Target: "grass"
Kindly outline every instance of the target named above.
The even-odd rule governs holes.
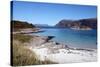
[[[23,46],[19,45],[21,44],[15,44],[14,42],[13,47],[13,66],[21,66],[26,65],[39,64],[39,61],[36,56],[34,52],[31,51]]]
[[[16,40],[17,40],[23,43],[28,42],[32,39],[32,36],[30,35],[18,34],[13,34],[13,39]]]
[[[14,34],[13,37],[13,41],[12,45],[13,45],[12,49],[13,53],[12,62],[12,66],[19,66],[32,65],[46,64],[54,64],[56,63],[48,60],[42,61],[39,60],[37,56],[34,52],[27,48],[25,48],[27,47],[23,45],[25,41],[26,42],[30,42],[28,41],[31,40],[32,37],[31,37],[27,35],[18,34]]]

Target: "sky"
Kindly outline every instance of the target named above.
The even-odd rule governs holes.
[[[26,21],[33,24],[44,24],[53,25],[57,24],[60,20],[65,19],[72,20],[76,20],[88,18],[96,18],[97,16],[97,7],[95,6],[84,5],[80,5],[64,4],[59,4],[47,3],[33,2],[17,1],[13,1],[12,5],[14,6],[10,8],[12,8],[12,16],[13,14],[12,19],[13,20]]]

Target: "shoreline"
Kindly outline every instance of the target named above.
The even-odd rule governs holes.
[[[36,53],[36,54],[40,61],[41,60],[42,61],[49,60],[53,62],[60,63],[69,63],[84,62],[96,62],[97,60],[97,49],[87,49],[79,48],[67,47],[69,46],[58,42],[53,41],[52,38],[54,38],[54,36],[42,36],[36,35],[32,35],[31,34],[32,38],[30,42],[26,47],[32,51]],[[25,34],[24,32],[23,35],[30,35],[29,32],[25,31],[27,32]],[[21,34],[23,33],[22,32],[18,32],[20,33],[14,33],[17,34]]]
[[[21,29],[18,31],[14,31],[13,34],[26,34],[33,33],[44,32],[44,30],[41,30],[38,28],[33,29],[35,28],[28,28],[26,29]]]
[[[92,30],[92,28],[81,28],[77,27],[77,28],[72,27],[72,28],[69,29],[78,30],[84,30],[82,31],[87,30]]]
[[[34,46],[34,40],[33,43],[29,48],[31,50],[35,52],[40,60],[45,61],[43,60],[49,59],[51,61],[59,63],[70,63],[75,62],[73,63],[78,62],[93,62],[97,61],[97,50],[95,49],[87,49],[75,48],[71,48],[66,45],[60,43],[50,40],[48,42],[44,42],[46,41],[44,40],[49,38],[45,36],[46,37],[34,35],[32,36],[38,36],[36,37],[40,38],[40,42],[38,39],[38,42],[36,46]],[[43,41],[42,39],[43,37]],[[36,44],[36,41],[35,42]]]

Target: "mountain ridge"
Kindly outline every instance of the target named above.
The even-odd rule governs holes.
[[[60,28],[58,27],[65,28],[76,28],[85,29],[86,28],[97,29],[97,18],[87,18],[89,19],[84,19],[74,20],[70,20],[64,19],[58,22],[55,26],[56,27],[57,27]]]

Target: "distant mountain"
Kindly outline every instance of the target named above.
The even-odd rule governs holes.
[[[11,25],[13,29],[17,29],[30,28],[35,28],[36,26],[30,23],[21,21],[13,20],[12,19],[11,24]]]
[[[36,27],[41,28],[53,28],[55,26],[51,26],[47,24],[34,24]]]
[[[72,28],[85,29],[97,29],[97,18],[88,18],[90,19],[86,19],[74,20],[68,20],[64,19],[59,22],[59,23],[54,26],[56,27],[60,28],[58,27],[65,28]]]

